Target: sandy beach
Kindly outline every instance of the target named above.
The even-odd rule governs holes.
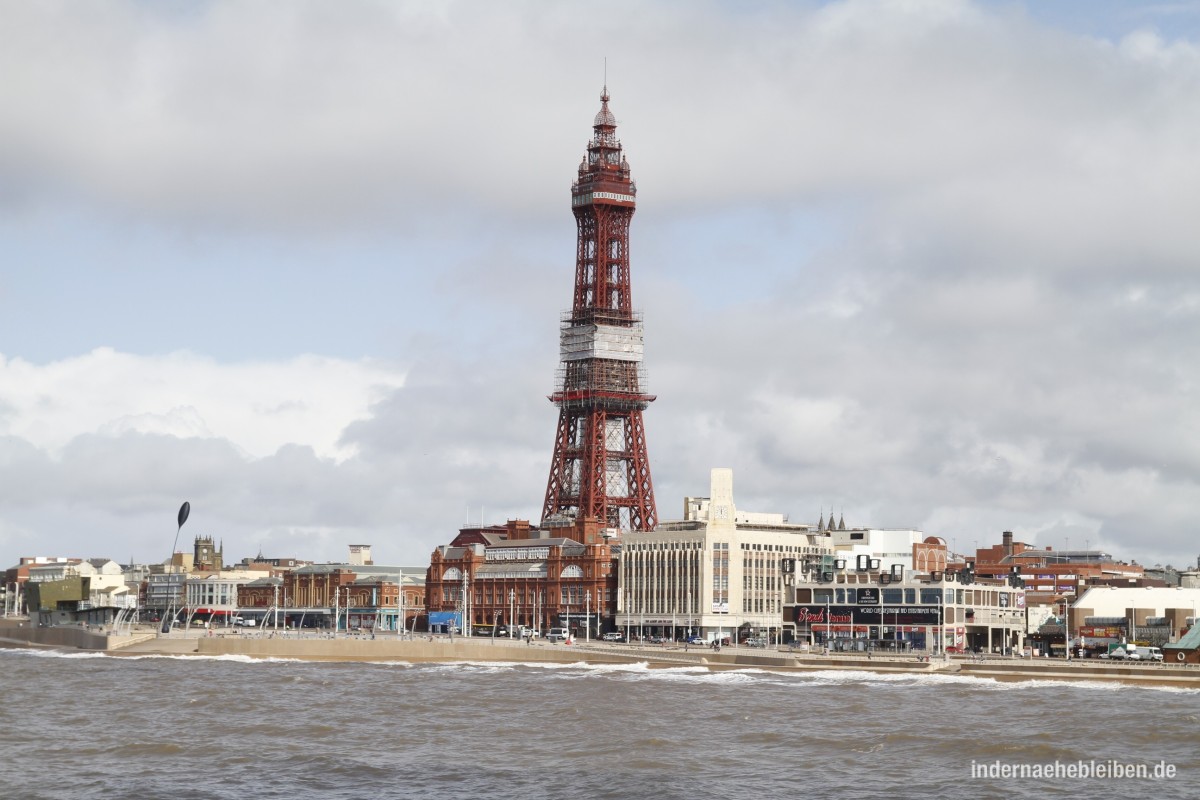
[[[1200,668],[1158,664],[1128,664],[1042,659],[953,657],[926,661],[915,655],[873,655],[869,658],[853,654],[808,654],[797,650],[726,647],[717,652],[705,647],[632,645],[576,641],[571,644],[536,641],[530,644],[506,639],[416,636],[402,640],[393,635],[338,635],[264,631],[250,632],[174,633],[166,637],[149,628],[121,635],[75,627],[32,629],[16,620],[0,622],[0,646],[52,648],[101,652],[114,656],[235,656],[320,661],[489,662],[539,662],[611,664],[643,663],[653,668],[700,667],[713,670],[762,669],[787,672],[833,670],[884,673],[950,674],[1002,681],[1044,680],[1113,682],[1122,684],[1200,689]]]

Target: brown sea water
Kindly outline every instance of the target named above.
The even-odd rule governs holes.
[[[330,663],[225,658],[114,657],[0,649],[0,797],[10,800],[61,798],[658,798],[1011,798],[1102,797],[1114,792],[1169,798],[1200,798],[1200,691],[1044,682],[1002,684],[976,678],[836,672],[799,674],[587,665]],[[1173,764],[1175,779],[972,779],[972,764],[1037,764],[1112,760],[1125,764]]]

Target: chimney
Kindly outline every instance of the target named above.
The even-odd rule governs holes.
[[[1010,557],[1013,553],[1013,533],[1010,531],[1004,531],[1002,535],[1003,549],[1005,557]]]

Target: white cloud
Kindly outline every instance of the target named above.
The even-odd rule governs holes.
[[[53,454],[81,435],[99,434],[112,438],[131,433],[229,440],[250,457],[264,457],[293,442],[310,446],[319,457],[343,459],[353,454],[355,448],[340,441],[343,430],[355,420],[368,416],[371,405],[404,382],[403,371],[370,361],[351,362],[303,355],[282,363],[219,364],[208,358],[185,353],[148,358],[100,347],[87,355],[39,366],[19,359],[0,360],[0,434],[21,438]]]

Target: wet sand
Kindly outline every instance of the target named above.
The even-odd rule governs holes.
[[[926,661],[915,655],[900,656],[844,654],[819,655],[790,650],[726,647],[717,652],[703,646],[646,646],[577,641],[571,644],[472,637],[420,636],[400,639],[394,635],[343,635],[224,631],[160,634],[154,629],[136,629],[122,636],[76,627],[33,629],[10,620],[0,622],[0,647],[43,647],[104,652],[114,656],[235,656],[322,661],[482,662],[643,663],[651,667],[700,667],[714,670],[763,669],[778,671],[863,671],[881,673],[951,674],[1003,681],[1045,680],[1114,682],[1122,684],[1200,689],[1200,667],[1157,664],[1118,664],[1076,660],[1069,663],[1056,659],[985,658],[981,660],[958,657]]]

